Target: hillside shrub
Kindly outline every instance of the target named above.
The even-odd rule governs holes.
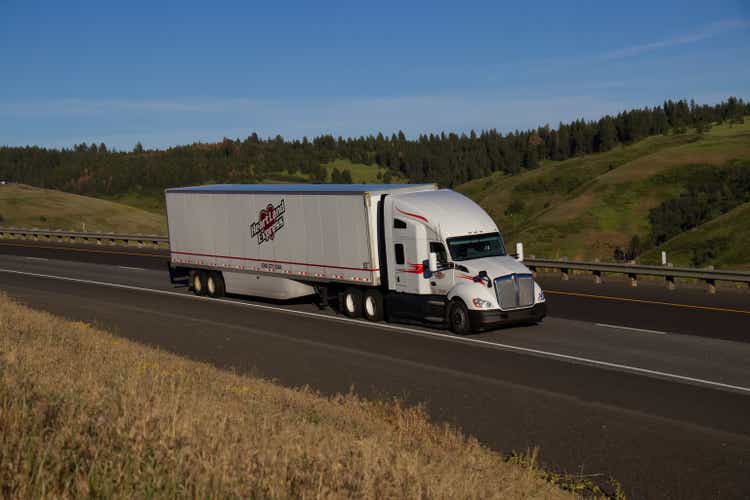
[[[678,197],[666,201],[649,212],[649,220],[651,224],[653,241],[658,245],[682,232],[689,230],[726,213],[741,204],[750,201],[750,164],[741,164],[724,169],[708,168],[697,170],[688,182],[686,191]]]

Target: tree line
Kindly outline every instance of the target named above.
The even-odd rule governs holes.
[[[750,202],[750,164],[738,164],[724,169],[708,168],[697,169],[687,184],[685,192],[676,198],[667,200],[657,207],[649,211],[653,244],[658,245],[683,232],[687,231],[728,212],[743,203]]]
[[[147,150],[139,142],[130,152],[113,150],[102,144],[80,144],[71,148],[51,149],[32,146],[0,148],[0,179],[91,195],[119,194],[134,191],[158,192],[168,187],[216,182],[249,183],[279,180],[297,182],[351,182],[350,171],[333,171],[331,176],[324,166],[337,158],[386,168],[385,182],[395,175],[413,182],[433,182],[450,187],[499,171],[511,174],[538,167],[542,160],[564,160],[572,157],[607,151],[621,144],[629,144],[653,135],[686,132],[689,127],[703,133],[714,123],[741,123],[750,112],[750,104],[733,96],[715,105],[699,105],[692,101],[667,101],[660,106],[630,110],[591,121],[581,119],[552,128],[548,125],[529,130],[502,133],[494,129],[459,134],[455,133],[423,134],[408,140],[403,132],[347,138],[324,135],[312,139],[286,140],[280,136],[263,140],[254,132],[244,139],[225,139],[221,142],[209,144],[199,143],[160,150]]]

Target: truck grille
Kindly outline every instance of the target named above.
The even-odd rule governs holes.
[[[501,308],[505,310],[528,307],[533,305],[534,301],[534,282],[531,274],[514,274],[505,276],[495,279],[495,286],[498,302]]]

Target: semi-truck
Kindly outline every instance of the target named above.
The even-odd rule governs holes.
[[[450,328],[459,335],[504,324],[541,322],[546,313],[545,296],[529,269],[513,256],[507,255],[501,233],[492,218],[481,207],[462,194],[430,184],[227,184],[172,188],[165,190],[170,250],[170,280],[185,280],[195,294],[218,298],[228,293],[282,300],[316,296],[321,307],[325,307],[333,296],[341,313],[353,318],[421,323]]]

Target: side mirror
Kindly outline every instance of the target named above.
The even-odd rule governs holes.
[[[429,272],[434,273],[438,271],[438,264],[437,253],[433,252],[429,252]]]
[[[485,283],[488,288],[492,288],[492,281],[485,269],[479,272],[478,277],[479,281]]]

